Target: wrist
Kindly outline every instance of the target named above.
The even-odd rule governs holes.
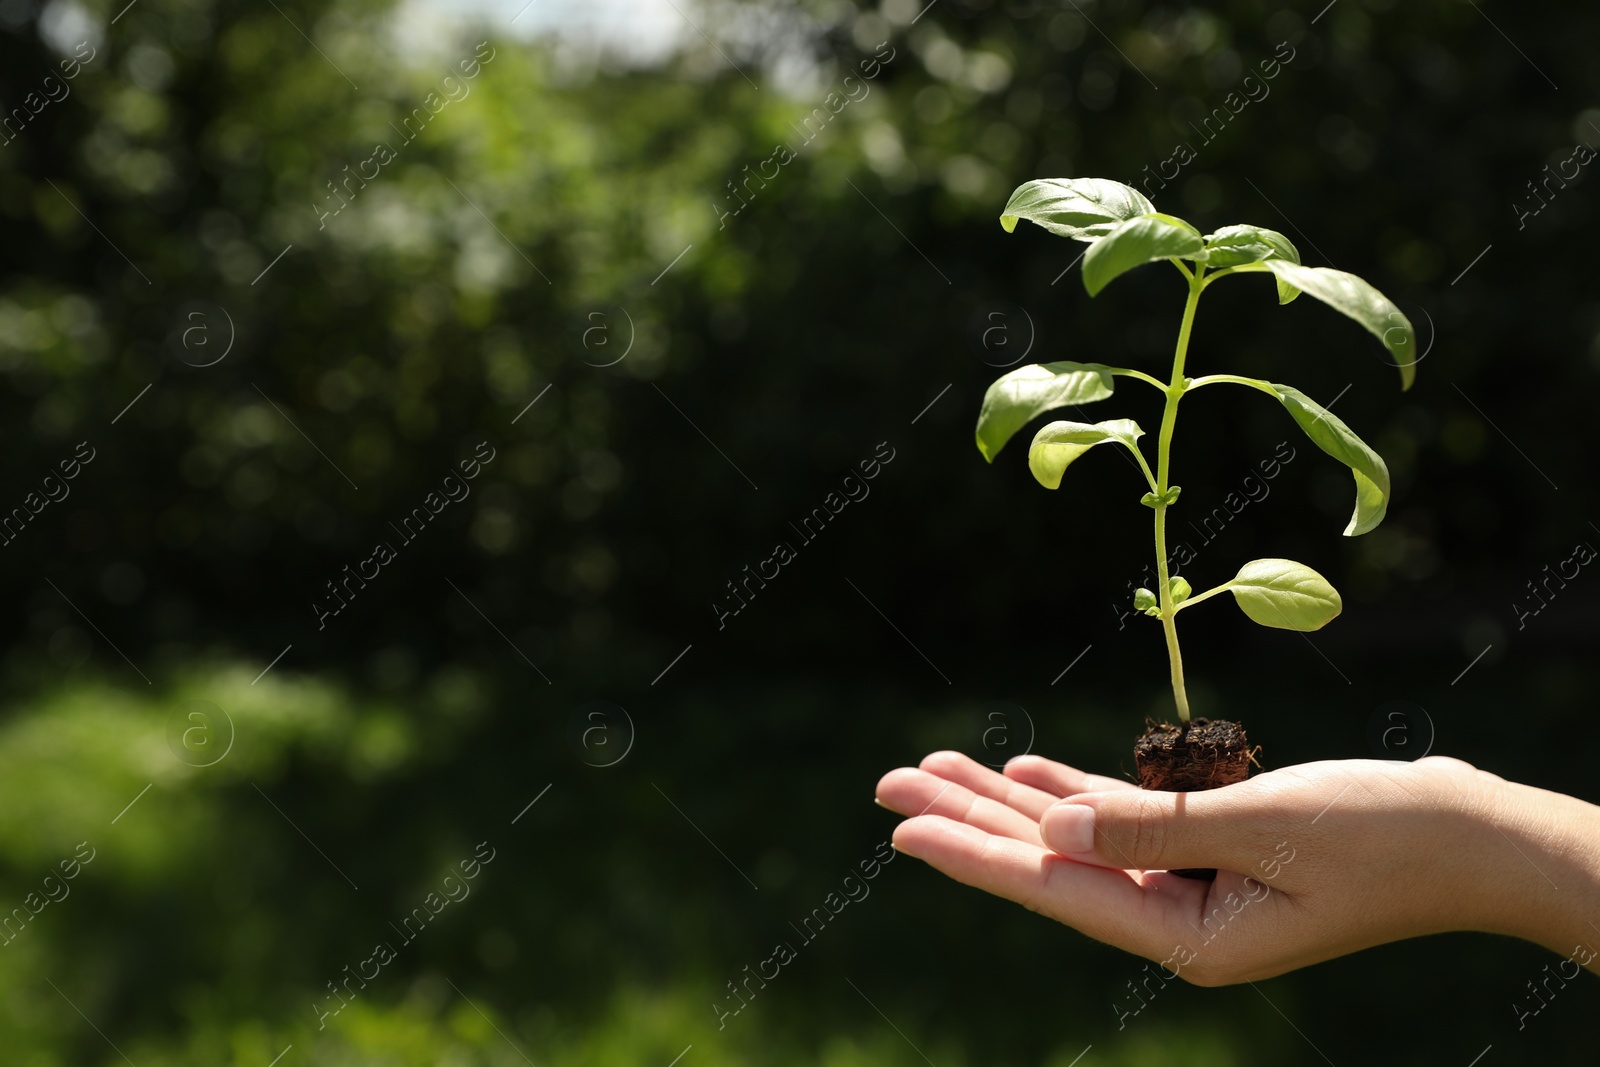
[[[1600,807],[1557,793],[1522,784],[1485,779],[1486,803],[1479,805],[1484,847],[1474,879],[1486,889],[1476,929],[1520,937],[1573,960],[1600,974],[1600,839]]]

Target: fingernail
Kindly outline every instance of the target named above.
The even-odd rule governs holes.
[[[881,801],[875,795],[873,799],[874,804],[878,805],[878,806],[882,807],[884,806]]]
[[[1079,804],[1062,803],[1050,808],[1041,822],[1042,837],[1047,845],[1056,852],[1064,854],[1080,854],[1092,852],[1094,843],[1094,808]]]

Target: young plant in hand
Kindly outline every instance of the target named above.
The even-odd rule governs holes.
[[[1281,233],[1251,225],[1230,225],[1205,236],[1183,219],[1159,212],[1138,190],[1107,179],[1041,179],[1021,185],[1012,195],[999,220],[1008,233],[1024,218],[1052,233],[1090,244],[1081,258],[1084,283],[1091,297],[1124,272],[1148,263],[1167,261],[1182,275],[1188,290],[1167,381],[1131,368],[1065,361],[1023,366],[997,379],[986,392],[976,431],[977,448],[990,462],[1011,437],[1042,412],[1111,398],[1117,378],[1135,379],[1161,392],[1165,402],[1152,467],[1138,441],[1146,432],[1132,420],[1048,423],[1035,434],[1027,456],[1031,472],[1045,488],[1058,489],[1066,468],[1095,445],[1110,443],[1128,449],[1149,486],[1140,503],[1152,510],[1158,589],[1138,589],[1134,606],[1161,623],[1168,653],[1172,689],[1180,725],[1153,724],[1135,746],[1136,763],[1142,787],[1172,790],[1208,789],[1245,779],[1252,754],[1239,724],[1191,718],[1177,629],[1177,615],[1227,591],[1251,620],[1264,626],[1300,631],[1318,630],[1340,613],[1340,595],[1324,577],[1305,564],[1278,558],[1250,560],[1228,581],[1197,594],[1183,577],[1169,573],[1166,537],[1168,511],[1179,499],[1180,487],[1172,482],[1172,448],[1180,402],[1193,390],[1222,383],[1247,387],[1276,399],[1318,448],[1348,466],[1355,480],[1355,509],[1344,535],[1353,536],[1372,531],[1385,516],[1391,481],[1384,461],[1339,418],[1293,387],[1229,373],[1187,377],[1185,363],[1199,299],[1211,285],[1232,275],[1267,274],[1274,278],[1280,305],[1307,293],[1357,322],[1379,338],[1397,362],[1404,390],[1414,379],[1414,333],[1408,320],[1391,301],[1359,277],[1334,269],[1304,266],[1294,245]]]

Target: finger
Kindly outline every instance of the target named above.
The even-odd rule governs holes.
[[[1167,870],[1186,868],[1217,868],[1249,873],[1262,858],[1274,855],[1274,844],[1282,839],[1282,820],[1272,811],[1269,794],[1264,798],[1243,784],[1195,793],[1177,793],[1136,789],[1105,793],[1086,793],[1067,798],[1050,809],[1040,821],[1040,833],[1047,846],[1070,859],[1124,869]]]
[[[1010,837],[1037,847],[1042,845],[1036,821],[1005,805],[976,793],[964,786],[917,768],[900,768],[887,774],[879,782],[877,794],[882,804],[900,813],[913,817],[929,814],[967,823],[985,832]]]
[[[1086,792],[1105,792],[1136,788],[1132,782],[1087,773],[1064,764],[1033,755],[1027,755],[1013,758],[1004,768],[1004,777],[1057,797],[1064,797]]]
[[[919,764],[922,769],[947,780],[955,782],[981,795],[1017,810],[1035,822],[1059,797],[1009,778],[959,752],[942,751],[930,754]]]
[[[1043,848],[1007,837],[991,835],[973,826],[931,815],[907,820],[896,829],[893,839],[896,849],[923,861],[955,880],[1018,903],[1098,939],[1148,957],[1167,949],[1182,917],[1206,891],[1202,883],[1163,887],[1160,892],[1143,888],[1126,873],[1069,861]]]

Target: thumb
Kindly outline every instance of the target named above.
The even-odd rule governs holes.
[[[1249,873],[1260,859],[1272,856],[1274,820],[1225,788],[1193,794],[1139,790],[1079,794],[1052,805],[1039,821],[1044,844],[1064,857],[1080,862],[1121,869],[1162,870],[1189,868],[1219,868]]]

